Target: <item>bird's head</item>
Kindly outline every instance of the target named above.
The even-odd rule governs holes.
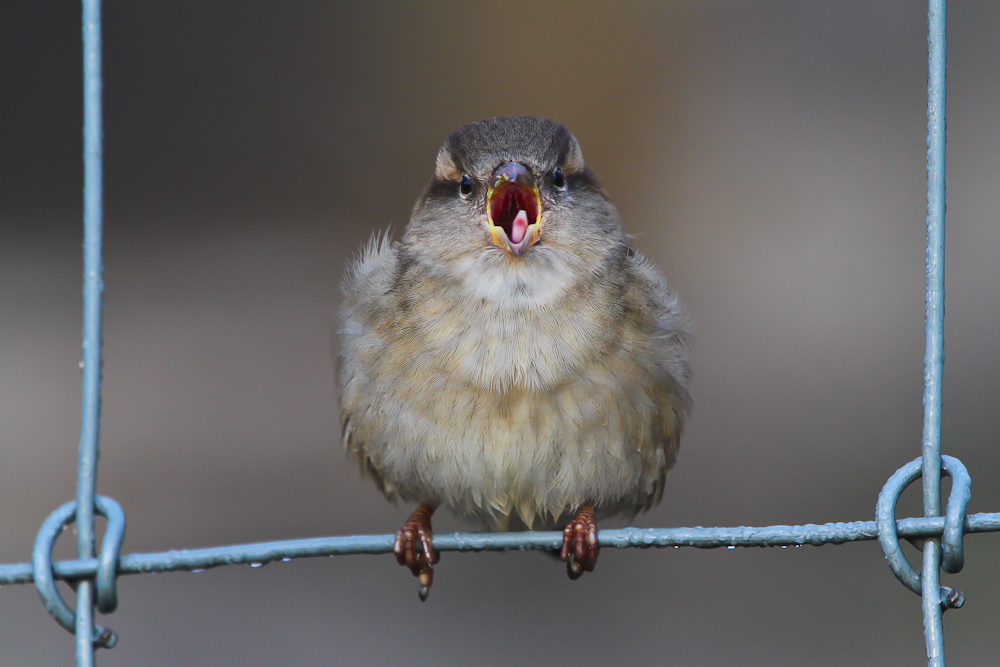
[[[618,251],[625,243],[617,211],[584,162],[579,143],[565,127],[545,119],[521,116],[483,120],[466,126],[451,134],[438,152],[434,174],[414,208],[406,234],[409,245],[423,259],[441,267],[478,272],[492,269],[520,275],[535,274],[544,266],[557,269]]]

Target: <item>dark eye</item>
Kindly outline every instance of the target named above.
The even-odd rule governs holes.
[[[461,195],[465,197],[469,196],[472,192],[473,188],[471,178],[467,175],[463,174],[460,184],[459,190]]]
[[[557,167],[553,172],[552,179],[553,186],[559,189],[565,188],[566,184],[565,177],[562,169]]]

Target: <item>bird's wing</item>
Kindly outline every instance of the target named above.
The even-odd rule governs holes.
[[[341,441],[346,450],[358,460],[363,471],[373,475],[381,488],[381,478],[369,464],[365,445],[357,435],[352,420],[357,410],[364,411],[365,406],[360,399],[365,395],[364,386],[370,380],[362,351],[374,346],[373,340],[377,338],[376,323],[385,310],[384,305],[393,286],[397,265],[398,245],[390,242],[389,232],[374,234],[347,268],[341,287],[343,300],[340,315],[340,327],[338,332],[340,353],[337,359],[338,393],[342,431]]]
[[[341,287],[345,310],[353,308],[358,301],[384,294],[391,287],[397,258],[397,246],[390,241],[390,230],[375,232],[347,268]]]
[[[658,407],[657,419],[653,426],[656,445],[663,450],[665,464],[648,501],[646,510],[658,503],[661,497],[666,474],[675,461],[681,434],[691,403],[688,387],[691,374],[687,348],[691,337],[689,319],[664,278],[651,262],[633,250],[628,256],[629,267],[636,278],[630,298],[641,302],[648,317],[643,328],[648,339],[647,352],[650,356],[646,360],[658,377],[654,383],[653,398]]]

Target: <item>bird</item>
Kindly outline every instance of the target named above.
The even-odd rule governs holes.
[[[397,561],[418,578],[420,599],[426,600],[439,554],[433,549],[431,515],[441,507],[492,530],[563,529],[559,555],[572,579],[594,570],[599,552],[597,521],[618,516],[629,519],[659,503],[690,407],[690,319],[654,263],[632,248],[615,205],[584,161],[579,142],[563,125],[546,119],[522,116],[491,118],[466,125],[449,135],[437,153],[433,174],[416,203],[398,241],[377,231],[347,267],[342,283],[338,388],[343,447],[388,499],[418,505],[396,536],[393,548]]]

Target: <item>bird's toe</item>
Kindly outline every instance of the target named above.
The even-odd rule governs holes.
[[[425,504],[417,508],[397,533],[393,550],[398,563],[410,569],[413,575],[417,577],[420,583],[419,594],[422,601],[426,599],[433,581],[433,570],[431,566],[439,561],[439,555],[433,548],[430,518],[435,508]]]
[[[559,559],[567,563],[567,571],[570,579],[577,579],[585,572],[592,572],[595,568],[599,552],[596,516],[592,507],[589,503],[584,505],[574,518],[563,530],[563,541]]]

